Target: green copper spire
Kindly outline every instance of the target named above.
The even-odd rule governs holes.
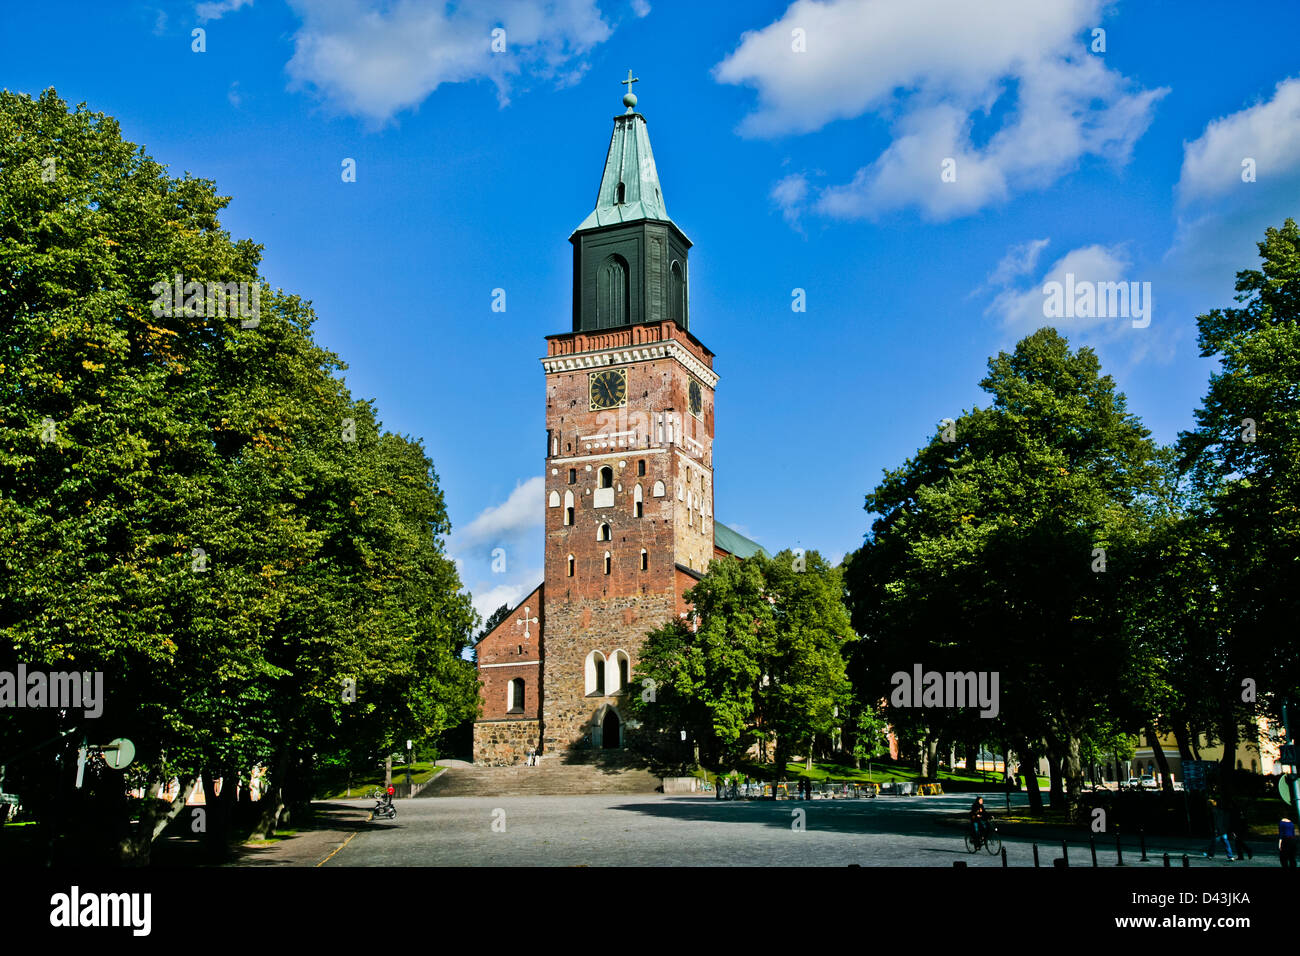
[[[667,214],[649,140],[646,119],[634,109],[638,99],[632,92],[632,84],[639,81],[629,69],[627,80],[620,81],[629,89],[622,99],[627,112],[614,118],[614,128],[594,209],[583,221],[575,232],[639,220],[672,221]]]

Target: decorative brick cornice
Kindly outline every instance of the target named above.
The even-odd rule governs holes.
[[[547,373],[581,370],[628,364],[667,358],[675,359],[704,384],[714,390],[719,379],[718,375],[681,343],[674,340],[668,340],[633,346],[611,348],[581,352],[565,355],[554,355],[543,357],[541,361]]]

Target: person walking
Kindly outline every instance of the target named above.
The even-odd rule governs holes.
[[[1208,851],[1205,855],[1210,859],[1214,858],[1218,843],[1221,839],[1227,854],[1228,861],[1232,862],[1234,858],[1228,830],[1228,821],[1227,814],[1217,801],[1210,799],[1209,804],[1211,809],[1212,827],[1212,836]]]
[[[1278,835],[1279,835],[1278,847],[1280,863],[1283,868],[1296,868],[1297,850],[1297,840],[1295,823],[1288,818],[1282,818],[1279,823]]]
[[[1233,836],[1233,845],[1239,859],[1244,858],[1253,859],[1253,852],[1246,842],[1246,837],[1249,831],[1249,827],[1244,808],[1237,804],[1233,809],[1231,816],[1231,828]]]

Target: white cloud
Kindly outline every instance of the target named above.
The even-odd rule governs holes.
[[[203,2],[195,4],[195,13],[201,22],[220,19],[227,13],[235,12],[243,7],[252,5],[253,0],[213,0],[213,2]]]
[[[452,555],[462,582],[473,595],[472,604],[484,619],[503,603],[513,605],[538,585],[544,575],[540,566],[544,542],[541,535],[545,516],[544,477],[536,476],[519,483],[501,503],[487,507],[461,529],[454,532],[448,543],[448,553]]]
[[[802,206],[808,194],[809,186],[806,176],[802,173],[793,173],[779,180],[772,188],[770,196],[780,209],[787,222],[797,227]]]
[[[403,0],[382,4],[374,0],[289,0],[304,22],[294,38],[295,52],[287,66],[293,88],[312,88],[339,110],[380,123],[402,110],[415,107],[441,84],[488,79],[495,84],[500,103],[508,103],[511,79],[526,69],[533,75],[567,84],[586,69],[580,57],[611,34],[593,0],[512,0],[454,5]],[[491,50],[493,29],[504,29],[505,53]]]
[[[1032,272],[1035,268],[1040,255],[1050,242],[1049,238],[1028,241],[1011,247],[997,265],[988,280],[990,285],[1005,286],[1017,277]]]
[[[1165,362],[1172,357],[1175,345],[1184,331],[1172,317],[1160,311],[1160,290],[1170,288],[1167,271],[1135,267],[1126,245],[1088,245],[1071,250],[1055,261],[1037,280],[1025,285],[1023,277],[1032,275],[1039,255],[1049,241],[1045,239],[1012,246],[982,288],[1001,287],[984,312],[996,318],[1004,335],[1003,348],[1047,325],[1069,339],[1072,347],[1088,346],[1100,352],[1108,368],[1130,368],[1149,356]],[[1095,312],[1108,314],[1050,316],[1044,312],[1050,283],[1059,283],[1064,289],[1079,290],[1090,284],[1097,293]],[[1115,290],[1116,299],[1109,303],[1102,283],[1124,283],[1124,291]],[[1126,314],[1108,310],[1102,303],[1113,305],[1123,301]],[[1135,328],[1133,322],[1150,319],[1148,326]],[[1149,311],[1143,318],[1135,314],[1138,306]]]
[[[914,204],[933,220],[965,215],[1024,190],[1050,184],[1088,155],[1123,164],[1150,121],[1155,103],[1167,90],[1140,90],[1087,49],[1087,29],[1100,23],[1104,0],[1067,0],[1046,5],[1039,0],[915,0],[903,5],[871,0],[796,0],[776,23],[743,35],[736,50],[714,68],[717,81],[756,87],[759,105],[739,126],[743,135],[766,136],[812,132],[833,121],[876,113],[891,125],[892,143],[847,183],[824,189],[814,204],[819,213],[837,218],[868,218]],[[1000,125],[988,137],[975,137],[976,118],[999,113]],[[955,180],[941,179],[944,160],[954,160]],[[802,30],[806,52],[795,52],[795,30]]]
[[[644,18],[650,13],[651,9],[650,4],[645,0],[632,0],[631,6],[634,13],[638,18]]]
[[[501,541],[542,526],[544,522],[545,500],[544,496],[545,482],[543,476],[536,476],[516,486],[504,502],[485,509],[458,533],[454,535],[458,550],[481,543]]]
[[[522,583],[498,584],[486,590],[475,592],[472,602],[473,606],[485,623],[492,613],[503,604],[512,608],[541,583],[542,575],[541,571],[535,571],[532,576]]]
[[[1231,294],[1236,270],[1258,267],[1256,243],[1263,241],[1268,226],[1280,226],[1287,216],[1300,217],[1300,77],[1278,82],[1272,98],[1210,122],[1198,138],[1184,145],[1184,159],[1176,191],[1179,202],[1176,237],[1165,259],[1181,284],[1218,297]],[[1255,160],[1254,182],[1243,180],[1243,159]]]
[[[1055,262],[1038,282],[1028,288],[1012,287],[1006,288],[996,296],[987,311],[999,317],[1002,326],[1013,338],[1018,339],[1050,324],[1064,335],[1099,334],[1108,338],[1123,325],[1131,325],[1131,320],[1115,318],[1047,318],[1044,313],[1044,286],[1050,282],[1064,282],[1068,272],[1076,278],[1072,281],[1107,282],[1132,279],[1128,272],[1130,261],[1122,246],[1091,245],[1072,250]]]
[[[1300,77],[1278,82],[1272,99],[1209,123],[1200,137],[1184,146],[1184,158],[1177,188],[1180,202],[1187,203],[1198,199],[1213,198],[1254,185],[1243,181],[1243,161],[1250,159],[1255,161],[1257,182],[1294,174],[1300,167]]]

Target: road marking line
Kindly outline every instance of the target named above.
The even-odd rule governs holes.
[[[354,831],[345,841],[323,860],[316,864],[317,867],[323,866],[327,862],[335,855],[345,847],[346,847],[351,840],[357,836],[360,831]]]

